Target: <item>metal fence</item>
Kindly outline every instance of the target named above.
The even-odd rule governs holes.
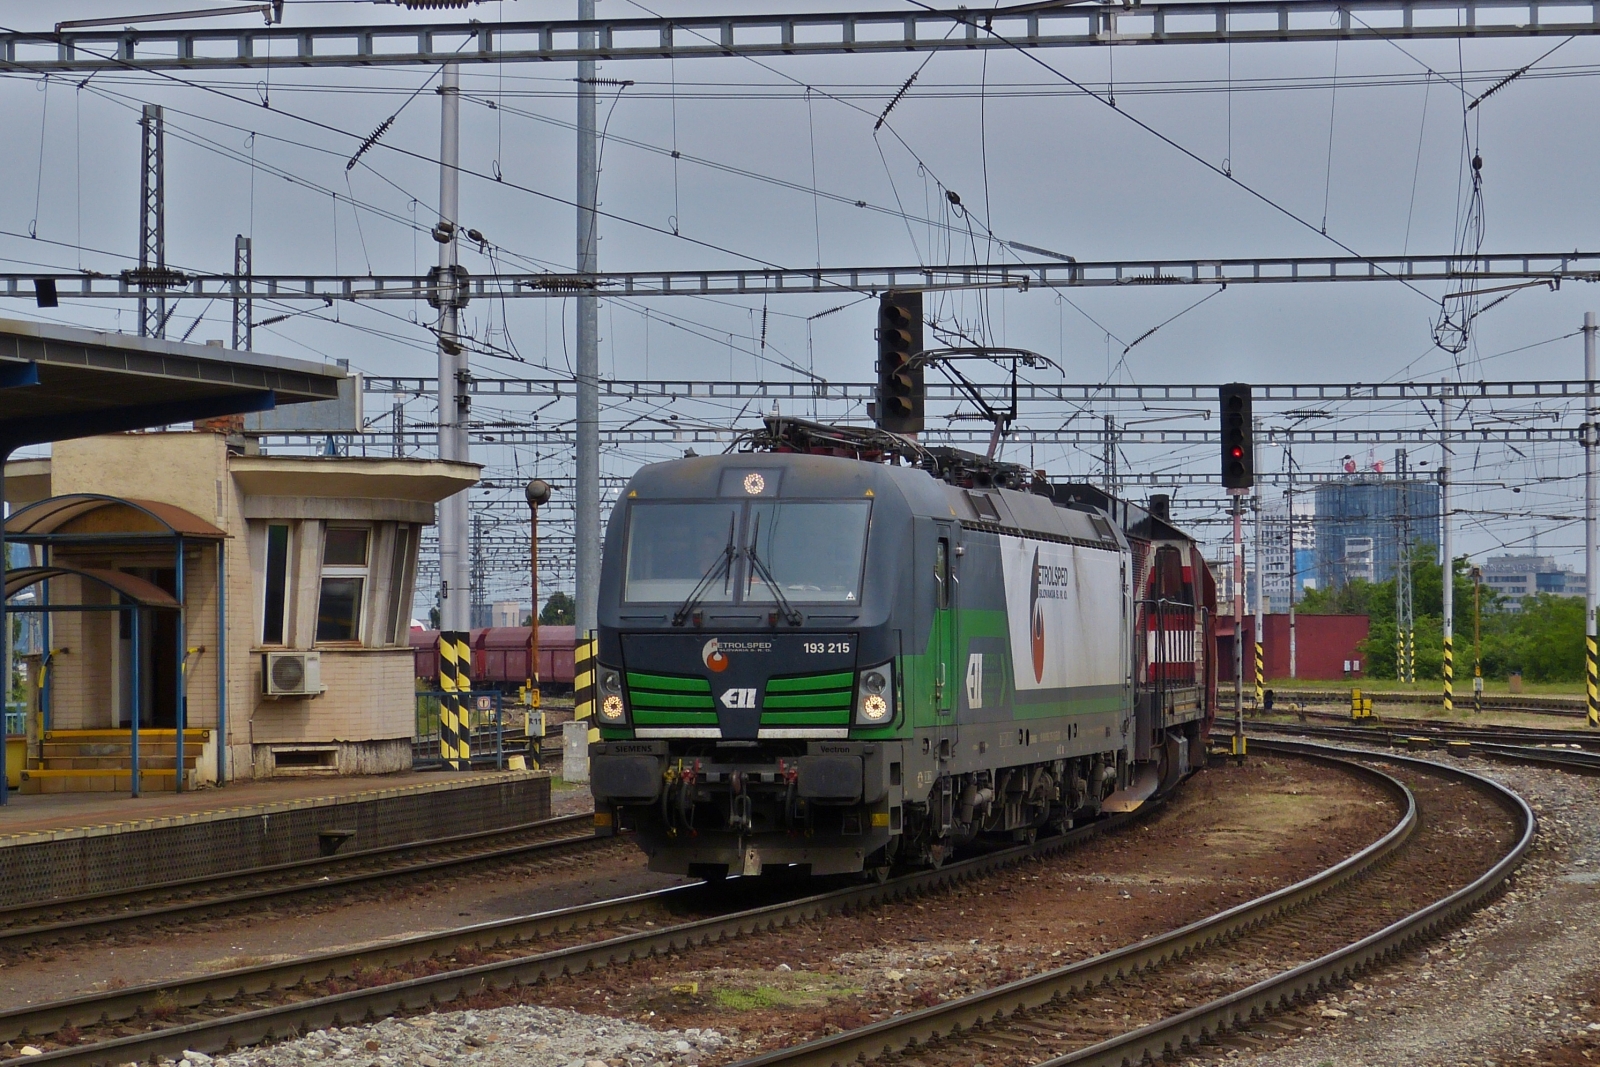
[[[498,691],[482,691],[462,695],[463,711],[473,766],[491,766],[503,770],[507,753],[506,727],[502,696]],[[421,768],[436,767],[444,765],[440,745],[440,702],[445,693],[441,690],[419,690],[416,694],[416,723],[413,744],[413,766]]]

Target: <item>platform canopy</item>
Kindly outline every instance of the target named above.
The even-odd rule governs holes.
[[[4,530],[7,540],[66,542],[75,539],[115,539],[148,537],[223,540],[228,536],[224,531],[177,506],[161,502],[120,498],[96,494],[71,494],[38,501],[15,512],[5,521]]]
[[[286,404],[336,399],[343,372],[332,366],[262,354],[34,322],[0,319],[0,457],[22,446],[271,409]]]
[[[10,570],[6,572],[4,591],[7,600],[27,588],[42,582],[64,577],[76,577],[108,588],[120,595],[127,603],[144,607],[177,611],[182,607],[174,596],[147,580],[123,571],[101,568],[77,568],[57,566],[45,566]],[[48,609],[61,610],[74,605],[54,604]]]

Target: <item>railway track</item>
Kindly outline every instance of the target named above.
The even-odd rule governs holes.
[[[748,1061],[740,1067],[826,1067],[891,1054],[936,1066],[972,1062],[974,1041],[985,1064],[1034,1063],[1050,1051],[1067,1050],[1052,1063],[1132,1063],[1216,1034],[1353,973],[1448,925],[1497,891],[1531,840],[1533,815],[1515,794],[1457,768],[1374,752],[1362,758],[1389,760],[1430,790],[1443,775],[1506,812],[1508,846],[1479,877],[1351,944],[1342,945],[1267,979],[1228,990],[1199,1007],[1129,1028],[1121,1010],[1104,1012],[1107,982],[1146,1007],[1172,1003],[1159,982],[1182,982],[1195,963],[1275,957],[1340,927],[1327,909],[1331,899],[1348,919],[1371,918],[1374,901],[1406,897],[1416,882],[1405,858],[1431,849],[1407,847],[1433,831],[1421,820],[1415,790],[1339,751],[1311,745],[1257,741],[1262,750],[1294,754],[1348,768],[1396,796],[1405,815],[1380,841],[1313,878],[1170,933],[1009,985]],[[1010,849],[876,885],[854,885],[798,900],[680,921],[683,911],[715,906],[703,887],[686,887],[459,930],[376,947],[203,977],[190,982],[115,991],[0,1014],[0,1035],[14,1041],[78,1027],[117,1034],[88,1044],[58,1048],[13,1063],[106,1064],[238,1047],[435,1005],[468,996],[917,896],[1044,852],[1057,851],[1139,817],[1143,812],[1073,831],[1066,837]],[[444,971],[361,989],[323,993],[328,978],[400,965],[409,960],[450,968]],[[525,947],[531,940],[610,927],[617,935],[529,954]],[[510,952],[509,958],[459,967],[442,957],[469,949]],[[209,1016],[171,1025],[175,1005]],[[264,1003],[287,995],[298,1003]]]
[[[1483,711],[1522,713],[1564,718],[1587,718],[1583,697],[1496,696],[1484,700],[1481,705]],[[1297,690],[1274,689],[1277,702],[1289,701],[1349,706],[1350,696],[1349,690]],[[1438,693],[1401,693],[1364,690],[1365,695],[1372,697],[1376,706],[1438,705]],[[1457,696],[1457,708],[1462,709],[1471,704],[1471,693]]]
[[[1411,730],[1376,727],[1322,726],[1280,723],[1251,723],[1252,733],[1269,733],[1359,744],[1386,743],[1393,748],[1412,750],[1438,749],[1462,757],[1475,755],[1490,759],[1545,766],[1582,774],[1600,774],[1600,751],[1593,750],[1600,739],[1580,736],[1570,741],[1560,733],[1489,728],[1477,729]],[[1576,745],[1588,741],[1582,749]]]
[[[1133,824],[1161,806],[1153,802],[1135,812],[1112,817],[1030,845],[1017,846],[876,884],[853,883],[824,893],[680,921],[678,912],[724,905],[715,888],[697,884],[372,946],[359,952],[340,952],[131,989],[115,990],[0,1013],[0,1040],[35,1039],[58,1033],[90,1031],[92,1043],[55,1048],[7,1064],[104,1065],[176,1056],[189,1049],[211,1052],[419,1009],[488,991],[538,983],[559,976],[702,945],[930,893],[1020,862],[1069,849],[1091,838]],[[374,973],[416,962],[437,963],[441,972],[336,992],[323,992],[318,985],[343,976]],[[620,928],[618,935],[531,953],[524,946],[532,939],[607,927]],[[453,955],[499,948],[508,958],[462,966],[447,958]],[[172,1025],[172,1018],[186,1007],[205,1017]],[[99,1031],[123,1032],[96,1040]],[[265,1003],[288,995],[290,1003]]]
[[[1414,736],[1515,745],[1564,745],[1600,751],[1600,733],[1568,729],[1555,730],[1532,727],[1494,725],[1472,725],[1431,719],[1382,717],[1367,724],[1353,723],[1347,715],[1306,711],[1304,719],[1296,721],[1247,718],[1247,727],[1264,729],[1295,728],[1304,730],[1313,728],[1313,724],[1304,720],[1312,719],[1326,727],[1354,731],[1351,736],[1364,736],[1370,740],[1381,737]]]
[[[1257,1019],[1372,966],[1449,926],[1498,892],[1531,843],[1535,822],[1531,809],[1511,791],[1469,771],[1403,756],[1374,753],[1364,756],[1396,764],[1413,788],[1384,775],[1406,798],[1406,815],[1389,834],[1365,850],[1316,876],[1187,927],[1021,981],[744,1061],[737,1067],[830,1067],[883,1060],[936,1067],[980,1061],[994,1067],[1092,1065],[1123,1067],[1161,1059]],[[1449,780],[1507,815],[1507,842],[1475,877],[1414,909],[1410,902],[1432,857],[1455,827],[1438,820],[1439,796],[1428,797],[1429,819],[1420,819],[1415,790],[1434,792],[1440,778]],[[1349,752],[1293,743],[1257,742],[1264,750],[1349,762]],[[1172,1005],[1185,1003],[1198,991],[1210,998],[1198,1006],[1169,1015]],[[1258,977],[1250,967],[1265,960],[1283,967]],[[1369,931],[1352,942],[1343,940],[1349,928]]]
[[[430,878],[481,864],[556,859],[584,849],[615,847],[616,839],[594,837],[591,814],[559,817],[510,827],[188,879],[172,883],[9,907],[0,910],[0,953],[71,941],[136,927],[146,932],[199,918],[261,908],[332,893]]]

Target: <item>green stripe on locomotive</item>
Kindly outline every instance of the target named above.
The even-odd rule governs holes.
[[[956,635],[948,665],[946,712],[940,713],[936,694],[939,666],[939,642],[944,639],[940,625],[931,626],[927,649],[920,654],[900,656],[899,667],[905,711],[898,719],[903,725],[891,728],[852,729],[852,737],[883,739],[912,736],[916,730],[1011,721],[1034,724],[1042,720],[1115,712],[1128,706],[1131,692],[1122,686],[1077,690],[1044,691],[1039,699],[1019,701],[1015,685],[1007,615],[1004,610],[951,608],[948,623],[954,626]],[[985,643],[983,708],[980,714],[967,709],[965,697],[966,669],[972,644]]]

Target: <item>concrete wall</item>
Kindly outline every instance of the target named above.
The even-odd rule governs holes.
[[[1315,615],[1296,612],[1296,678],[1300,680],[1333,680],[1345,678],[1344,662],[1361,661],[1361,676],[1366,674],[1366,656],[1357,648],[1369,635],[1369,618],[1364,615]],[[1289,629],[1287,613],[1263,615],[1265,679],[1271,682],[1289,680]],[[1254,686],[1254,615],[1246,615],[1244,622],[1244,678],[1246,685]],[[1232,638],[1226,636],[1219,639],[1219,680],[1231,684],[1233,677]]]
[[[321,830],[354,830],[356,835],[342,846],[340,854],[520,824],[550,818],[550,778],[547,773],[528,771],[495,775],[491,780],[442,781],[380,789],[339,797],[323,797],[187,816],[19,836],[0,844],[0,908],[90,893],[122,890],[173,880],[316,858],[321,855]]]

